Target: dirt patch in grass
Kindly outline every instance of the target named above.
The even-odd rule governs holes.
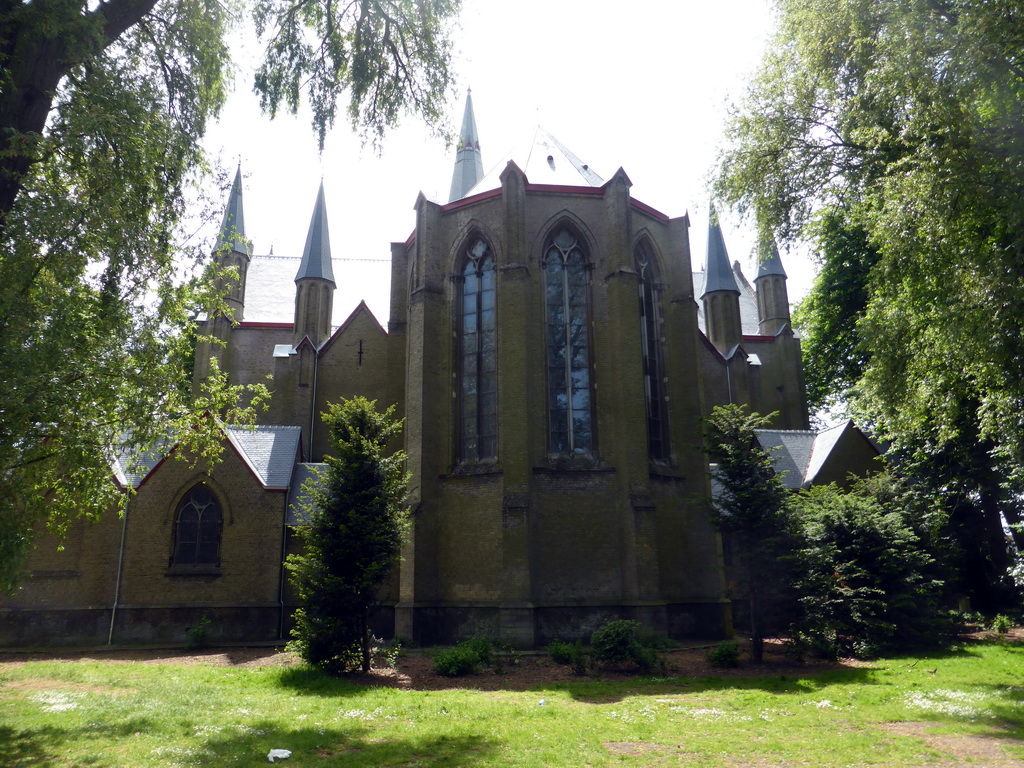
[[[401,655],[396,669],[374,669],[368,674],[355,674],[348,677],[355,683],[418,690],[439,690],[456,688],[486,690],[523,690],[561,682],[578,682],[582,680],[629,680],[638,677],[636,669],[626,665],[620,668],[600,668],[583,677],[574,675],[571,667],[554,663],[546,654],[538,652],[505,657],[501,672],[489,670],[480,674],[453,678],[440,676],[435,672],[430,650],[410,649]],[[125,649],[20,653],[0,653],[0,671],[32,661],[93,662],[127,662],[143,664],[202,665],[221,667],[242,667],[297,666],[301,663],[297,656],[278,647],[246,647],[242,648],[215,648],[198,651],[181,649]],[[787,655],[782,641],[767,642],[763,664],[754,665],[741,653],[741,667],[730,669],[716,669],[706,661],[705,654],[714,644],[703,644],[662,653],[667,668],[653,677],[730,677],[734,678],[772,676],[804,677],[844,666],[848,662],[797,662]]]
[[[135,692],[128,689],[119,689],[44,678],[34,678],[26,680],[14,680],[0,683],[2,687],[15,691],[35,692],[40,691],[62,691],[78,693],[87,693],[114,696],[127,695]]]
[[[374,669],[368,674],[353,674],[348,678],[355,683],[418,690],[468,689],[487,690],[524,690],[556,683],[579,682],[583,680],[629,680],[638,677],[636,669],[629,666],[593,670],[584,677],[574,675],[571,666],[555,664],[543,651],[505,656],[501,673],[489,670],[477,675],[449,678],[436,674],[430,650],[410,649],[402,653],[396,669]],[[29,661],[54,660],[69,662],[128,662],[144,664],[203,665],[222,667],[265,667],[298,666],[301,662],[296,655],[276,646],[203,649],[140,649],[124,648],[81,651],[69,650],[27,653],[0,653],[0,673],[7,667],[18,666]],[[741,640],[740,666],[733,669],[715,669],[704,656],[715,643],[695,643],[684,648],[661,653],[667,668],[653,677],[697,678],[798,677],[814,676],[833,669],[871,666],[872,662],[842,660],[834,662],[793,660],[781,640],[767,640],[763,663],[756,665],[750,663],[746,644]],[[1015,628],[1001,636],[985,631],[965,636],[966,640],[999,640],[1009,643],[1024,643],[1024,628]]]
[[[935,727],[935,723],[921,722],[897,722],[882,724],[878,726],[887,732],[903,736],[912,736],[922,739],[928,747],[953,760],[935,764],[935,768],[976,768],[981,765],[987,768],[1021,768],[1024,762],[1014,757],[1005,750],[1007,746],[1021,746],[1017,739],[995,735],[959,734],[945,734],[933,733],[929,730]]]

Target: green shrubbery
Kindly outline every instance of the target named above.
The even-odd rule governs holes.
[[[508,664],[515,665],[519,662],[519,655],[509,646],[498,649],[490,639],[480,636],[475,636],[463,641],[454,647],[436,651],[433,656],[435,671],[440,675],[452,677],[478,673],[488,667],[498,674],[504,673]]]
[[[739,646],[736,642],[728,641],[723,641],[714,648],[708,651],[705,656],[706,660],[715,668],[734,668],[739,666]]]
[[[908,514],[884,491],[878,478],[844,493],[834,485],[813,488],[795,498],[794,503],[802,525],[796,589],[801,609],[792,634],[798,645],[819,655],[864,657],[895,650],[937,644],[950,634],[952,624],[949,612],[942,608],[943,582],[937,577],[934,559],[913,526]]]
[[[662,635],[651,633],[638,621],[619,619],[607,622],[592,633],[590,640],[590,652],[585,651],[579,639],[573,645],[556,639],[548,646],[549,657],[558,664],[571,665],[575,674],[584,676],[596,663],[619,664],[631,662],[644,674],[663,669],[664,663],[658,652],[659,648],[671,647],[672,643]]]

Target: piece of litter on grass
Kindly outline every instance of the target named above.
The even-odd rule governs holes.
[[[276,759],[285,759],[291,757],[291,751],[286,749],[271,749],[267,756],[268,762],[274,763]]]
[[[544,706],[546,702],[543,698],[542,700],[539,701],[539,706]]]

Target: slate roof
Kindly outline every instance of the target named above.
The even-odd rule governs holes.
[[[224,430],[230,443],[236,448],[242,458],[259,478],[265,489],[272,490],[283,490],[288,488],[292,477],[292,472],[299,455],[301,428],[297,426],[268,426],[260,425],[252,428],[227,426]]]
[[[467,196],[501,188],[501,176],[509,161],[514,161],[523,171],[529,183],[550,185],[602,187],[606,181],[545,129],[538,126],[529,145],[507,154],[491,169],[477,185],[467,192]]]
[[[308,497],[304,489],[306,481],[316,478],[318,472],[326,469],[326,463],[300,463],[295,466],[293,481],[289,494],[286,523],[290,525],[303,525],[306,521],[302,518],[301,510]]]
[[[766,246],[762,243],[759,247],[757,278],[774,275],[779,275],[783,277],[787,277],[774,238]]]
[[[717,291],[725,291],[740,292],[730,262],[723,235],[715,209],[711,206],[709,214],[709,219],[704,286],[701,293],[696,295],[703,297],[705,293]]]
[[[484,176],[482,157],[478,134],[473,109],[471,92],[467,92],[466,102],[448,203],[452,202],[463,198],[474,187],[479,183]]]
[[[244,318],[246,322],[269,323],[294,323],[295,289],[293,279],[301,263],[301,259],[293,256],[257,255],[252,257],[247,269]],[[333,307],[332,326],[340,326],[351,310],[335,302]],[[332,264],[341,260],[332,258]]]
[[[741,324],[741,331],[743,335],[759,335],[759,328],[757,302],[755,289],[746,279],[742,272],[740,264],[737,260],[732,267],[739,296]],[[692,273],[694,296],[702,296],[705,291],[706,271],[697,271]],[[697,305],[698,323],[700,330],[706,334],[706,326],[703,302],[698,300]]]
[[[224,248],[251,256],[251,247],[245,237],[241,170],[239,162],[233,183],[230,191],[215,250],[219,251]]]
[[[300,265],[294,279],[296,282],[302,279],[310,278],[323,279],[335,285],[332,263],[329,233],[323,181],[321,182],[314,207]]]
[[[166,458],[174,447],[176,443],[169,438],[159,442],[148,450],[140,452],[128,445],[126,437],[126,443],[116,449],[111,463],[114,476],[121,487],[130,487],[136,490],[157,465]]]
[[[777,471],[786,473],[783,478],[784,485],[790,489],[806,488],[812,484],[841,438],[847,431],[857,429],[851,420],[818,432],[799,430],[757,430],[757,439],[764,448],[772,449]]]
[[[294,466],[299,457],[301,428],[296,426],[257,426],[253,428],[226,425],[223,430],[227,440],[267,490],[284,490],[289,487]],[[169,437],[146,452],[138,454],[128,447],[118,448],[112,461],[112,470],[116,480],[123,487],[139,488],[156,468],[172,453],[178,443]]]

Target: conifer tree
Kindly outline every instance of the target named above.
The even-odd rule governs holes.
[[[769,454],[757,441],[755,430],[765,426],[772,417],[748,412],[744,406],[734,405],[714,407],[705,427],[705,449],[712,461],[712,478],[719,486],[711,510],[713,523],[729,540],[736,557],[735,565],[748,597],[752,661],[759,664],[762,658],[768,607],[778,599],[783,587],[790,553],[794,550],[793,523],[788,494]]]
[[[392,452],[387,448],[400,434],[402,423],[394,418],[394,406],[380,413],[375,402],[358,397],[331,405],[323,419],[330,429],[332,452],[325,457],[326,469],[305,487],[309,500],[300,512],[305,524],[297,529],[306,549],[303,553],[290,555],[286,562],[303,607],[297,609],[293,634],[300,655],[309,663],[335,674],[359,668],[369,672],[371,644],[368,615],[380,588],[399,559],[399,554],[410,516],[404,504],[408,478],[404,470],[405,454],[401,451]]]

